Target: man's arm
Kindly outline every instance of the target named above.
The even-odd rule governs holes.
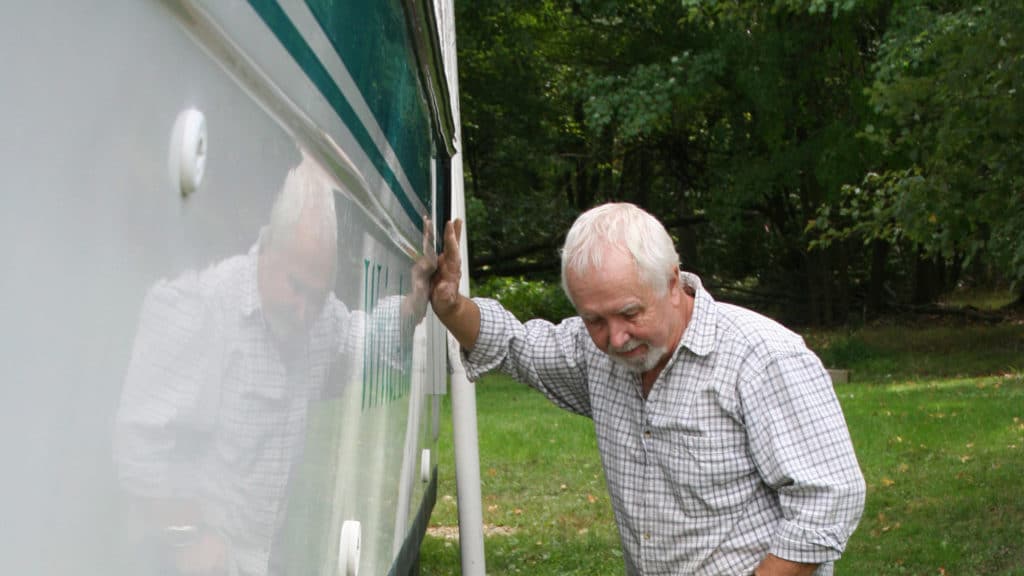
[[[750,383],[755,385],[747,389],[743,401],[752,453],[765,482],[777,492],[784,516],[775,528],[771,552],[758,569],[757,574],[804,574],[800,571],[772,572],[783,559],[794,564],[804,562],[809,573],[813,572],[815,564],[835,561],[840,557],[862,514],[865,491],[864,483],[841,408],[827,373],[816,356],[808,350],[801,350],[775,356]]]
[[[217,340],[196,275],[187,274],[172,282],[160,282],[151,289],[145,300],[115,422],[113,454],[118,476],[126,497],[136,511],[148,537],[153,538],[181,574],[213,574],[224,571],[228,562],[228,545],[224,536],[206,524],[202,508],[197,498],[195,463],[209,442],[219,394],[213,371],[216,364],[212,359]]]
[[[754,576],[810,576],[817,568],[819,564],[812,564],[798,563],[780,558],[769,553],[755,570]]]
[[[472,351],[480,334],[480,311],[476,304],[458,292],[461,278],[461,258],[459,242],[463,221],[457,220],[446,223],[444,235],[444,250],[438,257],[437,268],[431,280],[431,304],[438,317],[458,341],[464,350]]]
[[[229,566],[229,547],[226,538],[219,532],[211,528],[204,523],[200,505],[193,500],[150,499],[138,498],[137,502],[147,529],[158,538],[159,542],[168,553],[168,559],[182,576],[195,576],[224,574]]]

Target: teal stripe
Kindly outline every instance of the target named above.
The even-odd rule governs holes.
[[[352,0],[304,0],[335,52],[341,58],[364,103],[368,107],[377,123],[376,129],[381,131],[396,155],[412,188],[411,197],[420,199],[423,206],[431,206],[430,160],[434,153],[431,114],[424,92],[432,88],[421,84],[422,77],[416,64],[418,60],[414,55],[416,44],[412,40],[405,5],[414,0],[375,0],[371,2]]]
[[[275,0],[249,0],[250,4],[313,83],[353,134],[357,141],[380,173],[417,229],[423,231],[423,217],[417,212],[398,181],[393,171],[373,141],[367,129],[359,119],[352,107],[315,53]]]

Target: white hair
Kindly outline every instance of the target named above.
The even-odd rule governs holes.
[[[303,151],[301,162],[289,171],[271,210],[267,241],[267,246],[279,246],[294,236],[301,224],[303,234],[328,246],[334,247],[337,243],[337,226],[333,193],[334,183],[330,176],[313,158]]]
[[[673,241],[664,227],[653,215],[630,203],[608,203],[591,209],[580,215],[569,230],[561,254],[563,289],[571,301],[566,279],[568,270],[580,275],[601,266],[603,253],[610,248],[621,248],[632,257],[642,281],[659,295],[665,295],[670,279],[679,272],[680,260]]]

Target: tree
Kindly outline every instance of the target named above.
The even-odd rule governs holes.
[[[535,1],[510,4],[500,0],[456,3],[458,25],[462,119],[470,232],[471,267],[474,278],[496,273],[513,274],[529,272],[536,255],[554,251],[565,217],[565,203],[551,193],[567,171],[566,161],[557,155],[567,106],[561,92],[563,72],[550,53],[559,51],[564,19],[562,10],[548,2]]]
[[[886,297],[930,299],[963,266],[990,260],[1021,277],[1020,144],[1021,7],[1004,0],[987,0],[976,7],[955,2],[896,0],[534,0],[515,4],[500,0],[458,2],[466,154],[471,212],[470,265],[474,278],[497,274],[554,278],[562,235],[577,213],[605,200],[631,200],[663,219],[675,237],[686,268],[699,272],[726,299],[776,304],[789,321],[842,322],[849,310],[879,306]],[[890,291],[890,280],[919,289]]]
[[[987,261],[1011,281],[1024,281],[1024,161],[1024,5],[1018,1],[986,0],[979,2],[898,2],[893,9],[892,23],[881,44],[869,96],[877,120],[864,126],[863,137],[881,145],[885,157],[869,168],[860,185],[846,187],[842,206],[823,214],[816,227],[830,230],[824,241],[855,236],[865,241],[909,242],[927,259],[959,269],[980,260]]]

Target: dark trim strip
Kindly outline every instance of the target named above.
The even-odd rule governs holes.
[[[430,517],[436,501],[438,479],[436,465],[432,472],[432,476],[429,485],[425,491],[419,509],[399,552],[387,576],[404,576],[412,574],[418,562],[420,548],[428,527]]]
[[[454,120],[450,105],[450,96],[444,67],[440,35],[435,15],[433,2],[429,0],[404,0],[402,4],[406,15],[406,21],[413,44],[420,75],[420,80],[424,87],[433,117],[438,140],[443,144],[447,157],[453,156],[456,152],[455,145]]]
[[[394,173],[346,98],[315,53],[276,1],[272,0],[248,0],[252,7],[277,38],[349,129],[381,175],[416,228],[422,232],[424,226],[423,215],[417,213]]]

